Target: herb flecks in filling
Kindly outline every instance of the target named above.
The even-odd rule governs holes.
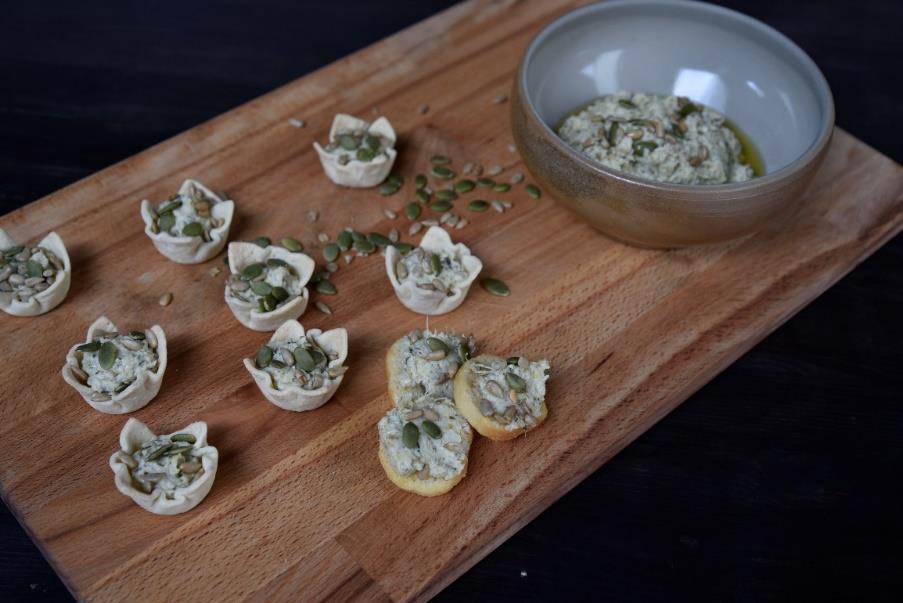
[[[712,109],[683,97],[641,93],[620,92],[597,99],[565,119],[557,130],[562,139],[577,150],[607,167],[652,180],[681,184],[721,184],[747,181],[754,177],[754,169],[743,161],[744,153],[740,140],[728,126],[724,116]]]
[[[463,283],[467,280],[469,273],[457,255],[438,252],[434,253],[418,247],[404,255],[396,264],[395,271],[397,280],[401,283],[411,281],[415,287],[428,291],[437,291],[449,296],[455,294]]]
[[[527,428],[533,425],[540,416],[545,395],[545,383],[548,377],[549,363],[545,360],[531,362],[523,357],[512,357],[507,360],[499,359],[489,359],[474,363],[471,370],[474,374],[473,386],[481,414],[494,420],[508,430]]]
[[[175,237],[200,237],[205,241],[210,241],[210,231],[223,225],[224,220],[212,216],[211,210],[218,200],[206,195],[203,190],[191,184],[185,193],[177,193],[158,205],[152,217],[151,228],[152,232],[157,233],[164,232]]]
[[[162,491],[166,498],[172,499],[178,489],[186,488],[204,473],[202,459],[194,445],[196,441],[195,436],[189,433],[181,433],[170,436],[160,436],[145,444],[131,455],[121,452],[121,460],[128,466],[134,487],[147,494],[157,490]]]
[[[96,393],[102,396],[111,396],[121,393],[146,372],[155,372],[159,364],[156,338],[151,331],[133,331],[125,334],[114,333],[97,337],[92,341],[79,345],[76,349],[76,358],[79,363],[71,368],[76,376]]]
[[[263,262],[246,265],[238,274],[233,273],[228,277],[227,284],[230,296],[256,306],[259,312],[270,312],[298,296],[302,293],[301,281],[296,271],[286,262],[277,258],[271,258]]]
[[[345,373],[346,367],[329,365],[338,358],[338,354],[328,351],[321,347],[314,336],[308,334],[303,338],[277,342],[271,342],[261,347],[255,358],[255,367],[269,373],[274,389],[283,390],[293,386],[308,390],[315,390],[327,385]]]
[[[49,288],[64,271],[64,265],[61,259],[48,249],[37,246],[18,245],[0,251],[0,293],[11,293],[15,300],[24,301]]]

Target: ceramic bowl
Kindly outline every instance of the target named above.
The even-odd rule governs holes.
[[[834,107],[830,88],[816,64],[798,47],[774,29],[745,15],[709,4],[671,0],[614,1],[588,5],[566,13],[543,28],[528,45],[518,69],[512,92],[512,125],[515,142],[529,170],[550,195],[603,232],[624,242],[651,247],[676,247],[729,240],[756,231],[784,217],[799,204],[828,147],[834,124]],[[748,136],[763,158],[765,174],[746,182],[721,185],[680,185],[651,181],[602,166],[568,146],[553,130],[563,117],[588,100],[621,90],[683,95],[723,113]]]

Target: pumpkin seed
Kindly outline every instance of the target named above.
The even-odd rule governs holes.
[[[196,222],[192,222],[185,225],[182,230],[182,235],[192,237],[197,236],[201,236],[204,231],[203,227],[200,223]]]
[[[101,347],[101,342],[97,341],[92,341],[80,345],[76,347],[76,351],[86,353],[90,353],[97,352]]]
[[[476,181],[476,185],[482,187],[486,188],[490,188],[495,185],[495,181],[490,178],[484,178],[480,178]]]
[[[287,268],[291,271],[289,264],[282,260],[278,258],[269,258],[266,262],[266,266],[270,268],[274,268],[281,267]]]
[[[354,150],[358,148],[360,144],[360,139],[354,135],[348,134],[341,134],[337,139],[338,144],[345,150]]]
[[[147,457],[147,461],[152,461],[157,459],[164,455],[172,446],[172,444],[166,444],[151,452]]]
[[[291,237],[282,237],[281,242],[282,246],[292,252],[299,252],[303,251],[303,246],[301,242]]]
[[[652,151],[658,147],[657,143],[653,141],[636,141],[633,145],[633,154],[636,156],[643,156],[648,152]]]
[[[264,281],[256,281],[250,284],[251,290],[256,294],[260,296],[265,296],[271,294],[272,290],[272,286],[268,283]]]
[[[442,165],[434,165],[431,171],[432,174],[437,177],[443,179],[451,179],[455,177],[455,173],[450,169]]]
[[[454,188],[456,192],[461,193],[466,193],[472,191],[476,185],[474,181],[469,179],[465,179],[459,181],[455,183]]]
[[[415,192],[415,196],[423,203],[428,203],[431,197],[430,193],[423,189],[419,189]]]
[[[426,341],[429,348],[433,351],[441,351],[447,354],[450,351],[448,346],[445,342],[438,338],[434,337],[428,337]]]
[[[363,140],[363,144],[373,151],[379,151],[381,144],[380,139],[376,136],[369,134],[365,135]]]
[[[387,181],[381,184],[378,189],[379,194],[384,196],[388,196],[394,194],[401,188]]]
[[[324,248],[322,253],[324,258],[327,262],[334,262],[338,257],[341,251],[339,245],[335,243],[328,243]]]
[[[265,248],[271,244],[271,239],[265,236],[261,236],[254,239],[253,243],[262,248]]]
[[[534,199],[539,199],[541,196],[541,191],[537,185],[531,183],[526,185],[525,190],[528,195],[529,196]]]
[[[273,349],[266,345],[263,345],[258,351],[255,358],[255,363],[257,367],[261,369],[264,368],[270,364],[273,358]]]
[[[324,279],[319,281],[316,285],[316,291],[321,294],[326,295],[333,295],[337,294],[337,290],[334,284],[329,281]]]
[[[110,369],[113,365],[118,354],[118,349],[112,342],[108,341],[101,345],[98,355],[98,361],[101,368]]]
[[[437,275],[442,272],[442,264],[441,259],[438,254],[434,254],[436,253],[430,255],[429,261],[432,274]]]
[[[282,287],[273,287],[270,293],[275,299],[279,302],[285,301],[289,296],[288,291]]]
[[[488,201],[478,199],[471,201],[468,205],[468,210],[475,212],[485,212],[490,206]]]
[[[310,351],[302,346],[297,346],[292,353],[297,367],[306,372],[310,372],[314,370],[316,366],[316,362]]]
[[[438,439],[441,438],[441,429],[432,421],[428,420],[424,420],[421,425],[424,432],[430,437],[434,439]]]
[[[423,174],[417,174],[415,178],[415,186],[418,190],[424,188],[427,184],[427,177]]]
[[[637,107],[638,106],[631,101],[626,99],[619,99],[618,104],[622,107],[630,109],[636,109]]]
[[[446,165],[452,162],[449,157],[442,155],[438,154],[431,157],[430,161],[432,165]]]
[[[367,239],[372,243],[377,246],[382,247],[387,247],[393,243],[386,237],[380,233],[372,232],[367,235]]]
[[[490,277],[488,277],[481,280],[482,286],[490,293],[497,296],[505,297],[510,295],[510,289],[503,281]]]
[[[33,278],[42,277],[44,268],[40,263],[35,260],[29,259],[26,263],[26,269],[28,276]]]
[[[410,244],[402,242],[394,243],[394,247],[401,253],[406,254],[410,252],[414,249],[414,246]]]
[[[324,244],[329,242],[330,238],[328,234],[324,232],[320,232],[317,236],[318,241]]]
[[[443,201],[453,201],[457,199],[458,195],[454,190],[447,189],[443,189],[436,192],[436,196],[438,200]]]
[[[398,215],[396,211],[392,209],[388,208],[383,208],[383,212],[387,219],[392,220],[396,219]]]
[[[509,183],[500,183],[496,182],[492,187],[492,191],[497,192],[503,193],[509,191],[511,187]]]
[[[413,222],[408,229],[408,234],[412,236],[418,234],[423,227],[423,222]]]
[[[421,205],[415,202],[410,202],[405,206],[404,211],[407,218],[411,220],[414,220],[420,216],[421,212]]]
[[[159,217],[157,224],[160,230],[168,232],[174,227],[176,220],[174,216],[170,212]]]
[[[130,331],[128,335],[132,338],[132,339],[141,341],[146,339],[146,335],[143,331],[133,330],[134,331]]]
[[[245,267],[241,272],[241,277],[246,280],[251,280],[261,275],[264,269],[264,265],[260,263],[254,263]]]
[[[192,461],[185,461],[179,464],[178,468],[181,473],[188,475],[192,475],[198,473],[202,468],[202,463],[193,459]]]
[[[167,203],[159,209],[157,211],[157,215],[161,217],[165,214],[171,213],[182,206],[183,202],[181,198],[177,198]]]
[[[405,423],[402,430],[402,439],[403,443],[406,447],[411,449],[419,447],[419,430],[415,424],[409,421],[410,422]]]
[[[396,172],[392,172],[387,178],[386,182],[387,182],[399,188],[403,186],[404,180],[402,176]]]
[[[358,251],[362,253],[371,253],[375,251],[376,247],[372,242],[365,238],[354,242],[354,248]]]
[[[514,373],[509,371],[505,373],[506,382],[511,389],[517,392],[525,392],[527,388],[527,384],[521,377]]]
[[[457,350],[458,357],[461,364],[465,363],[470,357],[470,352],[469,347],[466,343],[462,343],[458,345]]]
[[[341,250],[346,251],[351,248],[352,242],[352,236],[350,232],[346,230],[342,230],[337,237],[336,242],[338,246]]]
[[[431,210],[438,213],[444,212],[452,208],[452,204],[450,201],[444,200],[433,202],[430,206]]]
[[[171,436],[170,439],[173,442],[186,442],[190,444],[196,444],[196,438],[193,434],[187,433],[179,433]]]

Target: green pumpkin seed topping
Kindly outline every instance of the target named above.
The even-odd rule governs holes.
[[[129,337],[136,340],[145,340],[146,336],[145,332],[137,330],[133,330],[128,333]]]
[[[409,421],[404,424],[402,431],[402,441],[405,446],[410,449],[419,448],[419,430],[415,423]]]
[[[254,239],[253,243],[262,248],[265,248],[271,244],[271,239],[265,236],[261,236]]]
[[[510,290],[504,282],[498,279],[490,277],[486,277],[481,280],[482,286],[490,293],[497,296],[505,297],[510,295]]]
[[[258,351],[255,358],[255,363],[258,368],[264,368],[270,364],[273,358],[273,349],[266,345],[263,345]]]
[[[462,342],[463,343],[459,344],[456,351],[460,362],[462,364],[470,359],[470,349],[467,344]]]
[[[271,289],[270,294],[279,302],[285,301],[290,295],[288,291],[284,288],[278,286]]]
[[[118,355],[118,349],[112,342],[108,341],[101,344],[98,354],[98,361],[100,366],[105,369],[110,369],[113,365]]]
[[[344,230],[340,232],[336,238],[336,242],[339,247],[342,251],[346,251],[351,248],[352,242],[352,237],[350,231]]]
[[[627,99],[619,99],[618,104],[622,107],[629,109],[636,109],[637,107],[638,106],[631,101]]]
[[[441,351],[447,354],[450,352],[448,345],[441,339],[434,337],[428,337],[426,341],[428,346],[431,351]]]
[[[441,438],[442,433],[440,428],[433,422],[429,420],[424,420],[421,425],[422,429],[427,435],[433,439],[437,439]]]
[[[176,222],[176,218],[170,213],[168,213],[163,215],[157,220],[157,224],[160,231],[168,232],[174,227]]]
[[[395,194],[401,188],[390,182],[386,181],[379,186],[378,189],[379,194],[385,196],[389,196]]]
[[[356,160],[363,162],[368,162],[373,160],[375,156],[374,150],[366,147],[361,147],[356,151],[355,156]]]
[[[101,347],[101,342],[97,341],[92,341],[80,345],[76,347],[76,351],[86,353],[90,353],[97,352]]]
[[[44,269],[43,265],[35,260],[29,259],[26,263],[26,272],[29,277],[41,277],[43,273]]]
[[[436,196],[438,200],[445,201],[452,201],[457,199],[458,197],[457,193],[454,190],[444,189],[436,192]]]
[[[509,371],[505,373],[506,382],[509,387],[517,392],[525,392],[527,389],[527,385],[523,378],[514,373]]]
[[[653,141],[635,141],[632,146],[634,155],[638,156],[642,156],[646,154],[646,152],[650,152],[657,148],[658,144]]]
[[[254,279],[262,274],[264,269],[264,265],[260,263],[254,263],[247,266],[242,270],[241,275],[242,278],[248,280]]]
[[[398,242],[393,245],[400,253],[405,254],[411,252],[414,248],[414,246],[408,243]]]
[[[181,433],[170,436],[170,440],[173,442],[185,442],[192,445],[196,443],[196,438],[193,434],[187,433]]]
[[[381,146],[381,142],[378,137],[370,134],[365,135],[363,140],[363,144],[371,150],[375,152],[379,150]]]
[[[316,368],[317,364],[311,352],[302,346],[297,346],[292,353],[297,367],[306,372],[311,372]]]
[[[365,238],[364,239],[358,240],[354,242],[354,248],[358,251],[362,253],[371,253],[376,250],[376,246],[372,242]]]
[[[423,189],[419,189],[415,192],[415,196],[423,203],[428,203],[431,197],[430,193]]]
[[[203,234],[204,230],[203,226],[197,222],[192,222],[185,225],[182,230],[182,235],[192,237],[196,236],[200,236]]]
[[[352,134],[342,134],[337,137],[336,142],[344,149],[350,151],[356,150],[360,144],[360,139]]]
[[[432,253],[429,258],[430,267],[432,274],[437,275],[442,272],[442,264],[441,259],[438,254]]]
[[[404,183],[404,179],[401,175],[396,172],[392,172],[387,178],[386,182],[395,186],[398,188],[402,187]]]
[[[490,188],[494,186],[495,182],[492,178],[483,177],[476,180],[476,185],[482,187],[486,188]]]
[[[511,186],[507,183],[497,183],[492,186],[492,191],[502,193],[510,191]]]

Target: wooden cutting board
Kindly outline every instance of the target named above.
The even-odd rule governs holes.
[[[515,204],[509,212],[471,215],[472,225],[452,233],[483,259],[486,273],[506,280],[514,293],[508,298],[492,297],[476,286],[462,308],[430,325],[474,333],[482,350],[549,357],[554,369],[548,392],[551,417],[542,428],[508,444],[475,439],[468,477],[449,495],[429,500],[399,491],[385,478],[376,457],[376,423],[388,407],[382,356],[394,339],[425,322],[395,301],[379,256],[359,258],[333,276],[340,295],[324,299],[335,311],[329,317],[312,308],[301,318],[306,327],[346,327],[350,334],[349,373],[333,401],[314,412],[291,414],[265,402],[240,362],[269,337],[240,327],[224,304],[220,258],[199,266],[179,266],[158,255],[142,231],[138,200],[164,198],[188,176],[229,192],[239,205],[232,238],[295,235],[320,261],[319,231],[334,235],[349,223],[363,231],[407,230],[407,219],[388,220],[382,212],[412,199],[411,181],[434,153],[505,168],[504,178],[524,168],[509,147],[508,106],[492,99],[508,92],[519,56],[536,29],[575,2],[467,2],[0,219],[0,225],[21,240],[34,240],[55,229],[67,242],[74,266],[72,290],[63,306],[38,318],[0,317],[2,403],[0,477],[3,497],[77,597],[97,601],[174,600],[424,599],[440,590],[892,237],[903,224],[903,168],[839,130],[800,215],[754,237],[720,246],[666,252],[629,248],[606,239],[548,199],[531,200],[519,185],[507,196]],[[145,512],[115,490],[107,461],[126,418],[93,412],[58,376],[66,351],[102,313],[124,328],[160,323],[170,338],[169,367],[158,399],[133,415],[163,433],[205,419],[222,459],[213,490],[200,507],[179,517],[159,517]],[[389,116],[401,136],[399,167],[410,183],[394,197],[337,188],[324,178],[310,143],[324,139],[335,111]],[[165,309],[156,302],[167,291],[176,297]],[[288,124],[291,117],[306,119],[306,129]],[[305,218],[311,208],[321,212],[316,224]]]

